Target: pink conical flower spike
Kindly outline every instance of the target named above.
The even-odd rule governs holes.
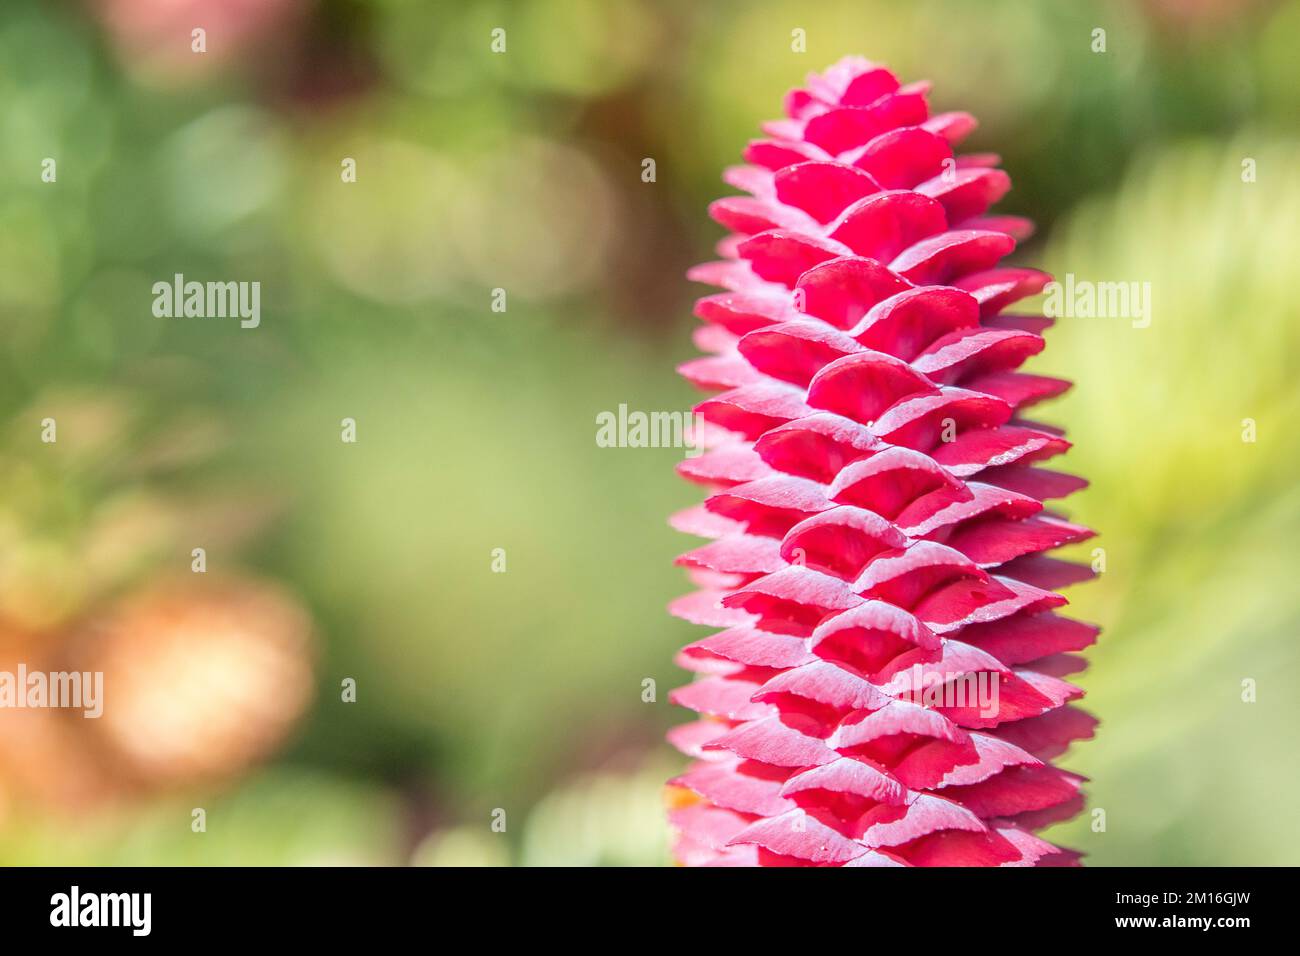
[[[1058,431],[1025,418],[1029,406],[1065,391],[1068,382],[1017,370],[1043,347],[1041,317],[1003,313],[1007,306],[1044,288],[1048,274],[998,265],[1032,229],[1028,220],[988,212],[1011,186],[995,155],[953,153],[976,123],[968,113],[929,114],[926,83],[903,86],[888,69],[847,57],[786,96],[786,119],[769,123],[723,179],[748,195],[719,199],[709,211],[731,234],[719,243],[720,260],[693,268],[690,278],[724,290],[697,301],[699,357],[680,371],[711,396],[699,404],[705,453],[682,462],[680,472],[711,491],[704,504],[673,516],[676,529],[711,540],[680,557],[698,590],[672,603],[673,614],[717,631],[685,648],[677,660],[697,677],[672,697],[700,717],[672,731],[670,741],[694,761],[669,787],[675,858],[684,865],[1044,865],[1076,863],[1079,855],[1038,838],[1033,831],[1079,812],[1082,779],[1051,764],[1073,741],[1092,736],[1095,720],[1072,704],[1083,692],[1066,681],[1098,630],[1061,615],[1058,588],[1093,576],[1089,568],[1044,554],[1093,534],[1044,508],[1085,485],[1080,479],[1038,465],[1070,447]]]

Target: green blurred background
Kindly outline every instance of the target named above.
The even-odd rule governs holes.
[[[672,368],[690,355],[692,287],[681,276],[722,234],[704,215],[721,173],[804,74],[854,52],[935,84],[934,108],[971,110],[982,122],[967,148],[1000,152],[1016,187],[1001,207],[1040,224],[1016,260],[1085,279],[1152,283],[1151,327],[1119,319],[1063,319],[1033,368],[1078,382],[1043,414],[1076,442],[1065,466],[1093,481],[1066,511],[1101,531],[1106,573],[1070,594],[1075,614],[1105,628],[1082,680],[1100,735],[1066,756],[1107,818],[1099,833],[1088,814],[1047,834],[1101,865],[1298,863],[1300,536],[1297,262],[1300,258],[1300,2],[789,2],[433,2],[309,0],[6,0],[0,17],[0,659],[104,668],[111,702],[101,723],[0,711],[0,863],[658,864],[667,861],[660,788],[680,763],[661,735],[686,715],[668,704],[675,650],[699,634],[663,610],[687,586],[671,558],[690,545],[664,519],[699,496],[672,471],[681,451],[597,448],[594,416],[605,409],[686,409],[696,398]],[[151,285],[173,276],[262,282],[262,322],[153,318]],[[205,610],[230,594],[251,609],[232,626]],[[148,698],[110,719],[116,677]],[[192,548],[207,548],[208,574],[190,574]],[[343,418],[357,421],[357,443],[339,440]],[[191,52],[192,28],[205,28],[207,53]],[[45,418],[58,421],[58,443],[40,441]],[[793,29],[806,30],[807,53],[791,52]],[[495,27],[506,29],[506,53],[489,49]]]

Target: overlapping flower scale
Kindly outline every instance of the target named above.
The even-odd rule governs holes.
[[[1025,417],[1031,405],[1064,392],[1068,382],[1019,370],[1041,348],[1047,319],[1003,312],[1050,281],[1044,272],[999,264],[1032,229],[1026,219],[989,213],[1011,186],[995,155],[953,153],[976,122],[965,112],[930,115],[925,84],[903,85],[885,68],[849,57],[787,95],[786,118],[770,123],[723,178],[746,195],[719,199],[709,211],[731,233],[718,244],[720,260],[695,267],[689,277],[724,290],[698,300],[696,343],[705,355],[682,366],[681,374],[710,394],[698,407],[706,452],[681,464],[681,474],[711,490],[706,502],[672,517],[676,529],[709,540],[679,558],[698,590],[672,602],[674,615],[718,630],[682,650],[677,661],[696,678],[671,696],[700,717],[673,730],[669,739],[693,761],[669,788],[675,857],[684,865],[1072,865],[1079,857],[1033,834],[1082,808],[1081,778],[1051,764],[1072,742],[1092,736],[1094,720],[1074,705],[1082,692],[1068,681],[1098,631],[1059,613],[1066,601],[1055,589],[1090,578],[1091,569],[1046,554],[1092,535],[1046,505],[1083,487],[1084,481],[1041,465],[1070,447],[1059,431]]]

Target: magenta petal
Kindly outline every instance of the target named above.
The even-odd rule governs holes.
[[[886,189],[910,188],[939,174],[945,161],[952,158],[952,149],[945,137],[919,127],[913,126],[882,133],[866,144],[852,160],[852,165],[870,174]]]
[[[954,223],[983,214],[1010,190],[1010,177],[1000,169],[978,168],[955,170],[950,174],[943,173],[918,185],[917,192],[937,200],[944,208],[948,221]]]
[[[768,465],[777,470],[822,482],[831,481],[845,464],[879,449],[882,443],[868,428],[850,419],[829,413],[815,413],[772,428],[757,440],[753,449]]]
[[[785,141],[762,140],[751,142],[744,151],[744,157],[747,162],[772,170],[779,170],[787,166],[811,160],[824,160],[829,158],[825,151],[812,145],[794,141]]]
[[[755,701],[779,701],[781,695],[791,695],[839,710],[878,709],[886,705],[890,699],[877,687],[843,665],[823,660],[813,660],[794,667],[770,679],[755,693]]]
[[[904,808],[881,806],[870,813],[861,837],[863,843],[871,847],[896,847],[938,831],[954,830],[983,832],[987,829],[977,815],[959,804],[939,796],[918,792]]]
[[[891,269],[910,281],[919,284],[943,284],[954,278],[991,267],[1015,248],[1015,240],[1003,233],[984,230],[953,230],[919,241],[898,255],[890,264]]]
[[[875,304],[864,319],[848,333],[864,346],[910,361],[939,338],[962,329],[978,327],[980,307],[973,297],[957,288],[933,286],[908,289]]]
[[[951,144],[956,144],[974,131],[978,124],[974,116],[968,113],[958,111],[937,114],[922,124],[922,128],[940,136]]]
[[[751,626],[737,626],[722,631],[687,646],[686,653],[700,651],[751,666],[786,669],[795,668],[813,659],[807,647],[806,639],[785,634],[762,630]],[[756,700],[761,694],[761,689],[755,694]]]
[[[886,518],[894,519],[914,502],[923,497],[942,503],[969,499],[972,495],[963,483],[927,455],[905,447],[891,447],[865,458],[854,461],[842,469],[828,488],[828,495],[835,502],[862,507]]]
[[[755,762],[731,759],[723,761],[697,763],[685,774],[670,783],[685,787],[704,797],[716,807],[751,815],[774,816],[796,809],[796,804],[782,795],[782,788],[790,770]],[[726,835],[724,844],[743,828],[743,824]]]
[[[757,821],[751,824],[734,837],[731,842],[756,844],[782,856],[790,856],[816,863],[845,863],[863,854],[865,848],[825,824],[804,810],[796,809],[785,814]]]
[[[846,355],[865,351],[858,342],[831,326],[810,318],[772,325],[751,332],[741,339],[738,349],[748,365],[758,372],[805,387],[824,366]]]
[[[766,281],[793,287],[803,274],[818,263],[851,253],[848,247],[838,242],[791,230],[775,229],[754,236],[739,244],[738,251],[740,256],[749,262],[754,274]]]
[[[784,298],[758,293],[731,292],[707,296],[697,301],[694,313],[705,321],[718,324],[737,335],[742,335],[755,329],[794,318],[796,314]]]
[[[806,767],[818,765],[834,758],[834,754],[823,741],[792,726],[780,717],[767,717],[750,721],[718,737],[704,746],[706,750],[725,750],[747,760],[752,760],[779,767]]]
[[[971,293],[979,303],[982,317],[995,316],[1009,304],[1040,292],[1051,279],[1050,275],[1038,270],[1019,268],[998,268],[966,275],[953,281],[955,286]]]
[[[856,255],[879,261],[889,261],[906,249],[923,239],[941,232],[948,225],[942,206],[934,200],[908,190],[890,190],[861,199],[849,206],[829,227],[829,238],[845,245]]]
[[[818,371],[808,384],[807,401],[811,407],[833,412],[865,424],[870,424],[887,409],[909,396],[936,393],[936,386],[907,363],[881,352],[861,351],[838,358]]]
[[[838,506],[803,520],[788,531],[780,545],[779,554],[785,561],[815,568],[845,579],[855,578],[868,561],[883,551],[904,548],[909,540],[897,527],[874,512],[850,506]]]
[[[924,96],[916,93],[899,92],[881,97],[869,106],[842,106],[831,109],[810,118],[805,125],[803,135],[806,141],[820,147],[833,156],[864,145],[883,133],[902,127],[919,125],[929,117]]]
[[[879,191],[881,187],[867,172],[835,162],[805,162],[788,166],[776,173],[773,181],[775,196],[779,201],[803,211],[820,223],[829,223],[856,201]]]
[[[877,303],[912,287],[911,283],[874,260],[860,257],[847,256],[829,260],[811,268],[800,277],[796,285],[796,294],[802,302],[802,311],[820,318],[840,329],[849,329],[861,320]]]
[[[908,794],[907,788],[869,761],[850,757],[840,757],[822,765],[793,775],[781,786],[781,794],[786,797],[810,790],[823,790],[835,793],[847,793],[892,806],[904,805]]]

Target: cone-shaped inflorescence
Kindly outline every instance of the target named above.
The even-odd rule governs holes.
[[[700,715],[669,736],[694,762],[669,788],[675,859],[686,865],[1038,865],[1075,863],[1079,857],[1036,836],[1034,830],[1077,813],[1082,779],[1049,763],[1075,741],[1092,735],[1094,720],[1071,704],[1082,692],[1062,678],[1082,668],[1076,653],[1094,642],[1097,629],[1061,615],[1058,588],[1091,577],[1092,569],[1045,554],[1092,534],[1047,509],[1085,483],[1039,464],[1069,448],[1059,431],[1026,418],[1030,405],[1061,393],[1069,383],[1018,369],[1043,347],[1041,316],[1005,314],[1007,305],[1041,290],[1050,278],[1040,271],[998,265],[1031,230],[1027,220],[988,212],[1010,187],[993,154],[953,154],[976,122],[963,112],[929,115],[926,84],[902,86],[887,69],[851,57],[788,95],[785,119],[769,123],[724,180],[748,195],[717,200],[710,213],[732,233],[719,244],[722,260],[694,268],[690,278],[725,290],[698,300],[696,343],[706,355],[682,366],[683,376],[712,395],[699,405],[704,454],[684,461],[679,470],[711,491],[707,501],[673,518],[678,530],[712,540],[680,557],[699,590],[672,603],[673,614],[717,631],[683,649],[678,662],[697,676],[672,699]]]

